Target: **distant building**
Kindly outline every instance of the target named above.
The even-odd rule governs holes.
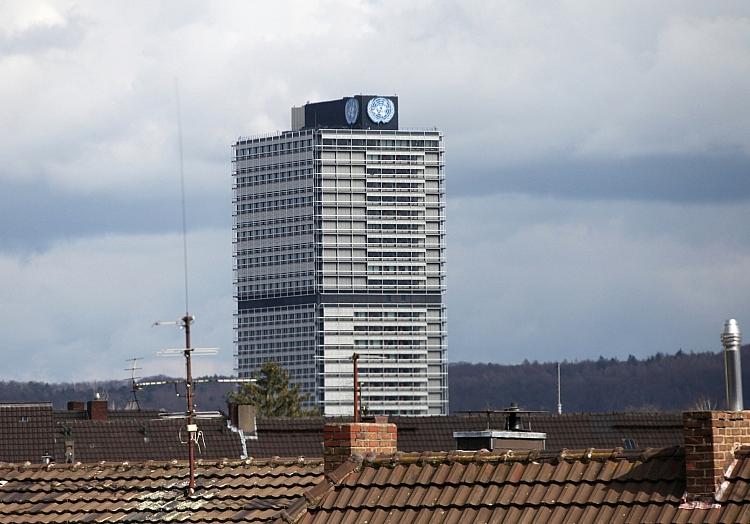
[[[233,146],[235,278],[237,305],[235,333],[238,375],[245,378],[270,360],[282,364],[305,393],[329,415],[351,415],[353,407],[352,353],[359,353],[362,408],[369,414],[418,415],[447,414],[448,396],[444,293],[445,289],[445,195],[442,133],[399,129],[398,98],[361,95],[292,108],[291,131],[238,139]]]

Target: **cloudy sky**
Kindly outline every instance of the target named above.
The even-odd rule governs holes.
[[[231,144],[238,136],[287,129],[290,106],[360,93],[399,94],[402,127],[438,127],[445,132],[448,188],[448,275],[449,359],[499,362],[639,356],[682,350],[718,350],[723,319],[735,316],[750,334],[750,5],[745,1],[395,2],[164,2],[0,1],[0,350],[3,358],[0,379],[83,380],[125,377],[126,358],[143,357],[143,374],[179,371],[182,362],[155,358],[158,348],[180,346],[181,334],[172,327],[150,328],[154,320],[177,318],[184,310],[175,83],[181,99],[188,203],[190,308],[196,315],[195,345],[221,347],[220,355],[197,362],[198,373],[232,373]]]

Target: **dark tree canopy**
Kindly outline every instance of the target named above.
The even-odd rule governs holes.
[[[318,411],[314,409],[303,409],[301,404],[307,400],[307,396],[300,393],[298,386],[289,383],[289,376],[287,371],[276,362],[266,362],[256,376],[256,382],[243,384],[239,390],[228,395],[228,399],[232,402],[255,405],[258,416],[273,417],[295,417],[317,415]]]

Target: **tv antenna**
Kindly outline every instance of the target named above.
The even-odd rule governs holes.
[[[354,351],[350,357],[329,357],[319,356],[314,358],[321,361],[332,361],[336,363],[352,362],[353,384],[353,410],[354,422],[360,422],[363,409],[361,405],[361,385],[359,379],[359,362],[369,363],[389,361],[393,360],[383,355],[374,355],[366,354],[362,355]]]
[[[188,497],[195,494],[195,445],[203,435],[199,433],[195,418],[195,405],[193,395],[192,354],[213,354],[217,353],[217,348],[193,348],[191,344],[191,325],[195,318],[189,311],[188,253],[187,246],[187,230],[184,161],[182,132],[181,111],[178,82],[175,78],[175,93],[177,120],[180,184],[181,192],[181,206],[184,284],[185,313],[178,321],[157,321],[152,325],[176,325],[185,330],[185,347],[177,349],[168,349],[160,351],[156,355],[165,356],[173,356],[181,354],[185,357],[186,376],[185,380],[186,398],[186,411],[188,439],[189,482],[187,491]]]
[[[136,371],[142,369],[137,364],[141,357],[134,357],[126,360],[131,363],[130,367],[124,369],[126,371],[130,371],[131,399],[125,404],[125,410],[134,411],[139,411],[141,410],[139,401],[137,395],[137,381],[140,377],[136,377]]]
[[[177,320],[154,322],[153,326],[172,325],[177,326],[185,331],[185,344],[183,348],[177,348],[165,349],[157,352],[157,356],[183,356],[185,360],[185,380],[162,380],[137,382],[135,376],[135,370],[138,369],[134,361],[131,381],[134,398],[137,404],[136,391],[145,387],[166,384],[174,384],[176,390],[179,383],[185,383],[186,411],[175,416],[186,419],[189,471],[189,482],[187,490],[188,497],[195,494],[195,447],[203,438],[202,433],[198,429],[196,419],[201,418],[201,414],[196,412],[195,405],[195,383],[222,382],[234,383],[255,382],[255,379],[193,379],[192,372],[192,356],[213,355],[218,352],[218,348],[193,348],[191,341],[191,326],[196,317],[190,313],[189,300],[186,200],[181,110],[178,83],[175,79],[175,98],[176,102],[181,202],[184,290],[185,312],[183,316]],[[182,433],[182,428],[180,434],[180,442]]]
[[[157,321],[152,326],[171,325],[176,325],[185,331],[185,347],[165,349],[157,352],[157,355],[169,357],[183,355],[185,360],[185,369],[186,411],[184,415],[188,421],[186,427],[188,435],[187,443],[188,447],[189,474],[188,495],[192,496],[195,492],[195,446],[202,438],[202,434],[198,429],[196,422],[196,414],[194,398],[194,384],[192,374],[192,355],[213,355],[218,352],[218,348],[193,348],[191,344],[191,325],[196,318],[187,312],[182,318],[176,321]]]

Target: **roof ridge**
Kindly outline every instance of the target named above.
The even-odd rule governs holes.
[[[100,469],[133,468],[189,468],[188,460],[140,460],[138,461],[104,461],[94,462],[58,463],[42,464],[26,462],[21,463],[5,462],[0,462],[0,471],[9,471],[16,470],[20,471],[65,470],[79,470],[83,471]],[[274,467],[297,466],[317,466],[323,464],[323,460],[319,458],[293,457],[286,458],[276,457],[261,459],[249,458],[244,460],[236,459],[196,459],[197,467],[236,467],[247,466],[264,467],[269,466]]]
[[[592,448],[572,450],[566,449],[559,451],[531,450],[478,451],[404,452],[398,452],[391,454],[369,455],[364,458],[365,465],[375,467],[391,467],[398,464],[451,463],[481,463],[504,462],[522,463],[537,462],[583,462],[617,460],[635,460],[646,461],[655,458],[676,456],[685,452],[680,445],[666,448],[648,448],[640,450],[625,450],[621,448]]]

